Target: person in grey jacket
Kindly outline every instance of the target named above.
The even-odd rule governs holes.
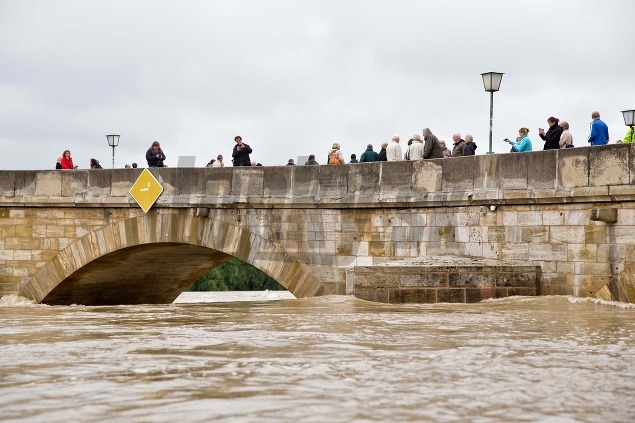
[[[424,147],[424,152],[423,159],[429,159],[444,158],[443,151],[440,145],[437,137],[431,132],[429,128],[425,128],[423,131],[423,135],[425,140]]]

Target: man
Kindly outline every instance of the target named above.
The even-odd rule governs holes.
[[[409,148],[409,160],[419,160],[423,159],[424,153],[424,146],[422,142],[421,136],[419,134],[415,134],[412,139],[412,143]]]
[[[604,145],[608,143],[609,139],[608,126],[604,122],[600,120],[600,115],[598,111],[594,111],[591,116],[592,118],[591,129],[588,141],[592,146]]]
[[[401,161],[403,156],[402,157],[402,152],[401,148],[399,144],[401,138],[397,135],[393,136],[392,141],[386,149],[387,161]]]
[[[460,133],[456,132],[458,133],[453,134],[453,142],[454,142],[451,156],[454,157],[458,157],[463,156],[463,154],[465,146],[465,142],[461,137]]]
[[[367,147],[366,151],[361,155],[360,160],[361,163],[368,162],[374,162],[378,161],[379,157],[379,154],[373,150],[373,148],[372,144],[368,144]]]
[[[423,151],[423,159],[431,159],[444,158],[442,149],[439,144],[438,138],[433,134],[429,128],[425,128],[423,131],[424,140],[425,140]]]
[[[288,161],[287,165],[296,165],[295,160],[291,158]]]
[[[241,136],[236,136],[234,139],[236,143],[233,149],[232,155],[233,159],[233,166],[251,166],[252,164],[249,156],[252,152],[251,146],[244,144]]]
[[[477,148],[477,146],[473,140],[473,136],[469,134],[467,134],[465,140],[465,145],[463,155],[466,156],[471,156],[475,155],[475,151]]]

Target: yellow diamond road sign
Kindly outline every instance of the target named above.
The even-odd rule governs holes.
[[[145,213],[151,208],[163,191],[163,187],[152,174],[148,169],[144,169],[129,191],[129,192]]]

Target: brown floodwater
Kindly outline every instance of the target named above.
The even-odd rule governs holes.
[[[343,295],[312,299],[280,299],[276,293],[242,294],[238,302],[215,302],[214,293],[188,293],[171,305],[89,307],[34,305],[12,296],[0,300],[0,420],[4,422],[255,422],[343,422],[388,421],[453,422],[635,422],[635,307],[628,305],[559,296],[530,298],[520,297],[470,304],[394,305],[370,303]]]

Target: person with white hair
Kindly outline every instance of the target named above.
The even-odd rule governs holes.
[[[402,150],[400,144],[399,146],[400,138],[398,135],[394,135],[391,142],[386,149],[387,161],[401,161],[403,156],[402,155]]]
[[[569,130],[569,126],[568,122],[564,121],[560,121],[559,124],[562,129],[562,131],[559,142],[559,149],[568,148],[574,148],[572,135]]]
[[[424,148],[423,141],[418,133],[412,136],[412,143],[409,149],[409,154],[410,160],[418,160],[423,159],[424,152]]]
[[[465,141],[461,138],[461,134],[457,132],[458,133],[454,133],[452,137],[454,142],[452,152],[452,157],[459,157],[463,156],[463,154],[465,146]]]
[[[345,163],[342,152],[341,152],[339,143],[333,143],[332,148],[329,153],[327,161],[327,164],[345,164]]]

